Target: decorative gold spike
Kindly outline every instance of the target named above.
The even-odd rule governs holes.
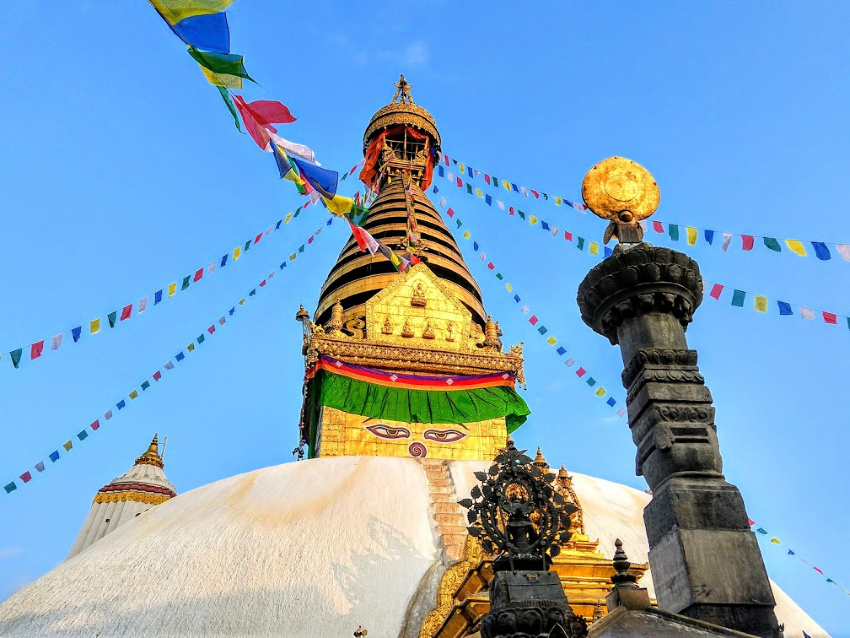
[[[164,463],[159,454],[158,433],[154,435],[148,449],[144,454],[137,458],[134,465],[148,464],[156,466],[160,468],[164,468]]]

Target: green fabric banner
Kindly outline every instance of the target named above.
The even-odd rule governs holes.
[[[243,63],[244,59],[243,56],[232,54],[214,53],[205,51],[201,51],[193,47],[189,47],[188,52],[191,57],[202,66],[214,73],[233,75],[253,81],[248,74]]]
[[[218,85],[217,88],[228,109],[233,117],[235,126],[240,132],[244,132],[242,130],[237,112],[227,89]]]
[[[776,252],[781,252],[781,248],[778,242],[775,238],[768,237],[764,237],[763,240],[764,243],[767,248]]]
[[[318,386],[315,396],[315,404],[373,418],[380,418],[411,423],[467,423],[505,417],[508,434],[524,423],[530,411],[526,403],[513,388],[498,386],[486,388],[450,390],[418,390],[383,386],[319,370],[313,382]]]

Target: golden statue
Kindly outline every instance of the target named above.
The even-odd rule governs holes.
[[[651,216],[658,207],[660,199],[660,191],[653,177],[644,167],[629,159],[615,156],[598,163],[589,170],[582,183],[582,196],[587,206],[599,217],[610,221],[602,242],[607,244],[611,237],[615,237],[620,243],[640,243],[643,238],[643,230],[638,222]]]

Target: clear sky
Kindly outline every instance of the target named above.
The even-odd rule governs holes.
[[[649,168],[663,193],[656,219],[723,231],[850,244],[847,198],[849,7],[846,3],[569,3],[331,2],[302,4],[239,0],[229,10],[233,47],[262,86],[245,85],[246,99],[281,99],[299,119],[280,134],[313,147],[323,165],[346,170],[360,158],[362,133],[372,113],[391,99],[399,72],[407,74],[415,100],[434,113],[448,154],[501,178],[577,200],[589,167],[612,154],[629,157]],[[0,335],[1,483],[5,484],[65,442],[158,369],[273,270],[327,218],[314,208],[259,243],[244,258],[144,314],[104,332],[12,369],[7,353],[132,303],[207,264],[277,221],[301,203],[290,183],[279,181],[272,159],[236,130],[220,98],[147,2],[29,0],[5,5],[0,30],[5,53],[0,149],[0,212],[2,219]],[[336,224],[175,371],[42,475],[9,496],[0,494],[0,600],[64,560],[98,488],[128,469],[156,432],[169,436],[165,470],[180,492],[245,471],[291,460],[302,395],[301,329],[293,318],[300,302],[314,310],[319,288],[348,235]],[[850,589],[847,498],[847,326],[825,325],[731,306],[728,293],[719,303],[707,297],[687,334],[714,397],[726,478],[740,487],[752,518],[786,545],[762,544],[769,574],[834,635],[850,635],[850,598],[787,552],[787,546]],[[531,417],[515,436],[522,447],[542,445],[549,463],[644,489],[627,426],[581,382],[527,322],[501,284],[469,251],[465,254],[508,344],[524,341]],[[581,323],[575,300],[578,283],[597,259],[520,222],[435,178],[436,184],[525,303],[619,401],[620,352]],[[712,282],[849,315],[850,262],[767,251],[677,244],[650,232],[647,240],[688,250]],[[504,200],[577,235],[599,240],[606,225],[595,216],[501,192]]]

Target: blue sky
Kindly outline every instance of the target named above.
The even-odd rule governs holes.
[[[447,154],[504,179],[575,200],[590,166],[612,154],[632,158],[652,171],[663,193],[657,219],[721,231],[850,243],[845,196],[850,45],[846,29],[850,7],[837,3],[636,3],[552,4],[409,2],[289,4],[238,0],[229,11],[233,45],[261,86],[246,85],[246,99],[281,99],[299,119],[280,134],[313,147],[323,165],[346,170],[360,158],[362,133],[372,113],[389,101],[399,73],[406,73],[415,99],[435,115]],[[6,6],[0,29],[6,52],[0,152],[0,211],[3,221],[0,290],[0,401],[4,416],[0,464],[3,485],[62,444],[163,365],[250,290],[324,222],[325,215],[310,209],[233,264],[130,322],[12,369],[5,353],[117,309],[195,271],[260,232],[301,204],[290,183],[279,181],[271,158],[236,131],[218,95],[147,3],[29,1]],[[298,304],[313,310],[322,282],[348,234],[336,224],[173,373],[43,474],[10,496],[0,495],[0,599],[62,562],[98,488],[126,470],[156,432],[169,437],[165,471],[181,492],[244,471],[292,460],[302,382]],[[789,547],[850,589],[850,556],[842,551],[849,520],[840,490],[848,483],[846,409],[848,329],[731,307],[728,298],[705,300],[687,334],[714,397],[726,477],[741,488],[750,516],[788,546],[763,546],[769,574],[819,622],[836,635],[850,635],[850,598],[800,561],[786,556]],[[485,306],[501,323],[506,344],[524,341],[531,417],[516,435],[522,447],[542,445],[549,462],[643,489],[626,424],[588,390],[527,322],[505,290],[469,250],[465,255],[483,290]],[[511,218],[435,178],[438,187],[498,268],[550,330],[619,401],[620,353],[581,323],[574,297],[579,283],[596,259]],[[710,281],[846,315],[850,262],[772,253],[759,246],[749,253],[700,243],[692,248],[649,232],[647,240],[688,250]],[[606,226],[599,218],[502,192],[503,200],[575,234],[599,240]]]

